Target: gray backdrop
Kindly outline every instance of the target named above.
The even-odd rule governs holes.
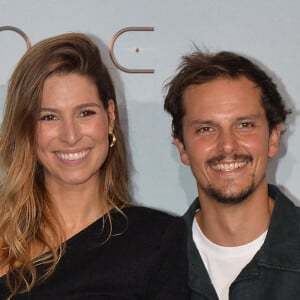
[[[183,213],[196,195],[195,183],[188,167],[181,164],[175,148],[172,144],[169,116],[163,111],[163,85],[174,72],[181,56],[192,51],[195,45],[202,49],[213,51],[226,50],[238,52],[254,59],[272,74],[287,102],[294,112],[288,119],[289,126],[282,140],[280,152],[277,158],[271,161],[268,173],[269,181],[280,185],[289,196],[298,204],[300,188],[298,176],[300,165],[298,157],[300,145],[297,131],[300,100],[300,57],[300,36],[298,30],[300,26],[300,2],[296,0],[254,0],[250,1],[238,0],[162,0],[47,0],[0,0],[0,97],[2,109],[8,79],[18,60],[26,50],[26,43],[20,34],[9,30],[1,31],[2,26],[13,26],[23,31],[32,44],[47,37],[71,31],[86,33],[93,36],[101,49],[102,55],[112,73],[117,90],[122,122],[128,141],[128,147],[131,165],[131,176],[134,199],[141,204],[162,209],[179,214]],[[117,62],[127,68],[154,69],[154,73],[147,74],[137,73],[126,73],[116,67],[109,55],[109,45],[113,37],[120,29],[133,26],[137,27],[152,26],[154,31],[129,31],[124,33],[115,41],[114,52]]]

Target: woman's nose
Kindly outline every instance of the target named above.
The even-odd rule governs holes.
[[[71,120],[64,120],[61,125],[61,134],[60,138],[66,143],[70,145],[74,145],[80,140],[81,136],[81,132],[79,124],[73,119],[69,119]]]

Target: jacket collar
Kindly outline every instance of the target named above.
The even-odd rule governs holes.
[[[272,185],[268,186],[269,195],[275,202],[275,204],[272,215],[267,235],[263,245],[257,256],[258,263],[267,267],[276,268],[283,268],[293,270],[300,270],[300,225],[300,209],[294,205],[294,203],[285,196],[279,189]]]
[[[269,196],[275,201],[275,203],[267,235],[264,243],[262,247],[257,253],[249,264],[242,271],[235,281],[245,280],[244,279],[257,276],[259,266],[274,269],[283,269],[293,271],[300,271],[300,209],[295,206],[277,187],[269,184],[268,189]],[[199,198],[196,198],[183,217],[187,225],[189,233],[188,238],[189,271],[190,279],[190,287],[199,292],[208,294],[212,297],[215,292],[201,258],[199,253],[193,241],[192,234],[192,225],[195,213],[200,207]]]
[[[191,289],[206,296],[207,298],[212,299],[218,299],[216,292],[210,280],[209,275],[205,267],[197,248],[196,247],[192,235],[192,225],[196,211],[200,208],[200,203],[199,198],[196,198],[187,211],[183,217],[186,223],[188,232],[187,243],[188,243],[187,248],[188,253],[189,275],[189,285]]]

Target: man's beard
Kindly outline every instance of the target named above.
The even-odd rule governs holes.
[[[235,191],[234,190],[230,191],[230,183],[228,183],[228,188],[223,189],[219,189],[214,186],[211,184],[209,185],[204,189],[207,194],[218,202],[221,203],[229,205],[233,205],[238,204],[242,202],[246,199],[253,193],[254,189],[254,179],[253,177],[249,186],[243,189]],[[249,164],[253,161],[253,157],[250,155],[238,154],[234,154],[232,158],[235,160],[241,159],[242,160],[247,160]],[[210,165],[219,163],[227,157],[224,155],[220,155],[218,156],[213,158],[209,160],[208,160],[207,164]]]
[[[237,192],[226,193],[226,191],[218,189],[212,185],[210,185],[205,188],[205,192],[211,197],[217,201],[217,202],[229,205],[233,205],[238,204],[242,202],[246,199],[253,193],[254,189],[254,182],[252,182],[251,185],[244,189]]]

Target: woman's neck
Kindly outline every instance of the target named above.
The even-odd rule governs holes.
[[[100,199],[98,184],[91,182],[87,184],[77,185],[70,185],[52,184],[47,187],[51,201],[55,209],[58,213],[60,217],[63,230],[67,239],[71,237],[95,221],[106,213],[109,209],[104,199]]]

